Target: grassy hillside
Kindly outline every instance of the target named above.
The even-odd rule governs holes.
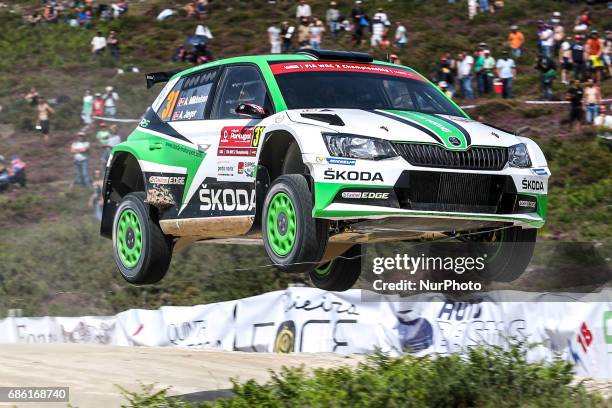
[[[29,188],[0,195],[0,317],[8,307],[24,308],[27,314],[111,313],[129,307],[156,307],[162,304],[192,304],[250,295],[286,286],[287,282],[303,280],[301,276],[291,276],[258,266],[266,264],[262,249],[198,245],[176,255],[169,276],[159,285],[149,288],[128,287],[114,271],[110,242],[99,237],[87,203],[88,191],[71,187],[73,164],[68,148],[73,135],[80,127],[80,101],[85,89],[100,91],[107,85],[114,86],[120,96],[118,117],[138,118],[160,89],[146,90],[143,72],[188,66],[169,62],[173,51],[195,28],[199,21],[181,15],[172,21],[156,22],[155,17],[163,8],[177,6],[176,2],[157,0],[133,2],[129,14],[110,23],[96,23],[95,29],[71,28],[64,24],[31,27],[23,23],[20,16],[33,10],[41,1],[12,1],[8,9],[0,9],[0,106],[0,155],[19,154],[28,164]],[[595,139],[595,130],[587,129],[582,135],[572,134],[562,120],[566,115],[565,107],[529,107],[520,101],[539,97],[538,77],[532,67],[535,54],[535,19],[548,17],[554,10],[562,10],[567,28],[582,6],[550,1],[513,0],[496,16],[479,16],[469,23],[465,4],[448,5],[446,0],[397,0],[393,2],[368,0],[364,2],[371,15],[377,5],[385,7],[392,21],[403,20],[408,27],[410,46],[399,54],[402,61],[429,76],[442,53],[473,49],[480,41],[486,41],[496,56],[504,47],[507,27],[514,22],[520,24],[528,38],[527,53],[520,61],[520,73],[514,89],[519,98],[510,102],[492,98],[478,100],[479,108],[469,111],[472,116],[503,127],[523,130],[544,147],[554,174],[550,194],[550,220],[543,234],[578,240],[606,239],[610,237],[611,157],[609,150]],[[273,21],[293,20],[295,3],[284,0],[271,5],[266,1],[214,0],[206,21],[215,37],[210,46],[216,57],[268,52],[266,29]],[[36,112],[22,97],[33,85],[44,96],[57,100],[52,121],[51,141],[45,145],[34,128]],[[121,40],[122,61],[116,66],[109,57],[92,60],[88,45],[96,29],[105,33],[115,29]],[[599,29],[612,25],[612,19],[602,6],[591,8]],[[350,34],[344,33],[335,44],[326,37],[324,48],[350,48]],[[327,1],[309,0],[315,14],[324,17]],[[140,73],[117,74],[117,68],[139,67]],[[386,53],[364,46],[363,51],[373,51],[378,58],[386,59]],[[97,151],[90,161],[92,169],[100,167]],[[604,83],[604,94],[612,96],[611,80]],[[349,14],[352,2],[341,1],[342,11]],[[126,136],[133,125],[121,125],[121,133]],[[250,264],[249,271],[236,270]],[[556,84],[558,94],[563,86]]]

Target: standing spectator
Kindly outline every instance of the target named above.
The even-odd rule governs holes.
[[[94,179],[92,183],[93,192],[89,200],[89,207],[93,209],[95,218],[99,221],[102,219],[102,215],[103,205],[104,201],[102,192],[103,190],[103,178],[100,170],[96,169],[94,172]]]
[[[107,90],[103,96],[104,104],[104,112],[105,116],[112,117],[116,116],[116,102],[119,98],[118,94],[114,91],[112,86],[107,86],[105,90]]]
[[[575,40],[573,44],[571,44],[571,60],[574,72],[574,79],[577,79],[581,81],[585,79],[586,68],[585,47],[583,43],[583,36],[579,34],[575,35]]]
[[[199,18],[201,19],[207,14],[208,8],[208,0],[198,0],[196,6],[196,11]]]
[[[111,135],[110,131],[107,128],[107,126],[105,122],[100,122],[98,126],[99,126],[99,129],[95,136],[97,141],[103,145],[105,145],[108,141]]]
[[[512,53],[512,58],[520,58],[522,54],[522,49],[525,39],[523,33],[519,30],[517,25],[512,25],[510,28],[510,32],[508,36],[508,43]]]
[[[584,93],[581,85],[580,80],[575,79],[572,86],[568,89],[566,98],[570,101],[570,114],[569,121],[570,127],[573,125],[576,132],[579,132],[581,129],[581,124],[583,108],[583,104],[582,102]]]
[[[561,15],[560,12],[554,12],[551,21],[553,28],[554,52],[555,55],[558,55],[561,43],[565,40],[565,31],[560,19]]]
[[[556,76],[555,64],[552,59],[547,57],[544,55],[540,55],[537,62],[536,69],[540,71],[540,76],[544,99],[549,100],[553,100],[553,82]]]
[[[599,114],[598,110],[602,100],[600,88],[598,84],[594,82],[593,78],[590,78],[587,82],[586,86],[584,89],[584,99],[583,99],[586,116],[586,123],[593,124],[594,120]]]
[[[330,1],[329,8],[326,13],[326,22],[330,32],[331,36],[334,41],[336,40],[336,36],[340,29],[340,12],[335,1]]]
[[[581,14],[577,17],[574,29],[575,32],[583,33],[587,31],[591,25],[592,23],[590,13],[588,9],[584,9]]]
[[[88,163],[90,143],[85,140],[85,132],[79,132],[70,147],[70,151],[73,155],[75,167],[75,177],[74,184],[89,187],[91,184],[88,171]]]
[[[93,103],[94,99],[92,95],[90,90],[86,90],[83,99],[81,117],[86,127],[89,127],[92,123]]]
[[[373,20],[377,20],[381,22],[386,27],[390,26],[390,22],[386,13],[382,7],[379,7],[373,17]]]
[[[474,54],[475,61],[474,68],[474,72],[476,76],[476,80],[478,93],[481,96],[485,94],[486,83],[486,73],[484,69],[485,57],[483,49],[477,48]]]
[[[544,23],[542,31],[540,33],[539,37],[541,48],[542,54],[548,58],[551,58],[553,50],[554,44],[554,32],[548,24]]]
[[[295,30],[295,26],[289,26],[289,22],[285,21],[281,25],[282,50],[283,53],[289,53],[293,49],[292,42],[292,37]]]
[[[587,57],[587,62],[589,66],[589,70],[592,78],[594,78],[597,83],[599,83],[601,79],[601,72],[603,68],[603,60],[602,55],[604,46],[603,41],[599,36],[598,30],[592,30],[588,39],[585,45],[585,53]]]
[[[50,106],[45,98],[41,96],[38,103],[37,107],[38,117],[38,126],[39,126],[44,138],[44,141],[47,142],[49,138],[49,132],[50,128],[49,115],[54,113],[54,110]]]
[[[607,114],[606,109],[607,111],[607,108],[605,104],[601,104],[599,110],[599,115],[596,117],[594,121],[594,125],[599,127],[603,127],[607,129],[612,129],[612,115]]]
[[[435,82],[442,82],[446,83],[447,89],[451,96],[454,96],[455,91],[454,82],[455,80],[453,71],[451,66],[452,62],[447,55],[443,55],[440,60],[436,76]]]
[[[118,132],[117,125],[111,125],[110,130],[104,138],[100,139],[103,146],[103,150],[101,158],[103,167],[105,167],[112,152],[112,148],[120,143],[121,143],[121,137]],[[98,134],[96,137],[98,138]]]
[[[354,24],[353,41],[353,45],[360,45],[363,40],[363,31],[370,25],[368,17],[363,8],[361,0],[357,0],[353,9],[352,8],[351,16]]]
[[[281,54],[281,41],[280,37],[281,33],[281,29],[276,25],[278,24],[274,23],[267,29],[269,41],[271,48],[270,54]]]
[[[607,76],[612,78],[612,31],[608,30],[605,33],[606,36],[604,42],[603,52],[602,54],[607,71]]]
[[[312,49],[319,50],[322,40],[322,36],[325,31],[325,28],[321,20],[317,19],[316,18],[315,22],[310,25],[309,30],[309,36],[310,46]]]
[[[31,106],[37,106],[40,96],[36,89],[32,87],[29,92],[29,93],[25,95],[25,99],[29,102]]]
[[[396,48],[400,48],[401,49],[406,47],[408,42],[408,35],[407,30],[403,22],[399,21],[397,22],[396,23],[396,29],[394,39],[394,44]]]
[[[498,59],[496,65],[497,75],[502,81],[503,88],[502,93],[502,97],[506,99],[512,99],[512,85],[513,79],[516,75],[516,68],[514,60],[510,58],[507,51],[502,51],[502,57]]]
[[[487,0],[479,0],[479,4],[480,10],[481,13],[485,14],[489,12],[489,1]]]
[[[567,36],[560,46],[559,53],[559,61],[561,68],[561,82],[565,85],[569,85],[569,75],[572,70],[572,64],[571,37]]]
[[[305,0],[299,0],[299,4],[297,5],[296,12],[296,19],[299,21],[303,18],[311,19],[312,14],[310,5],[305,2]]]
[[[93,108],[93,116],[96,117],[100,117],[104,116],[104,100],[99,92],[94,95]]]
[[[106,38],[104,37],[100,31],[98,31],[91,41],[92,52],[95,58],[96,57],[100,55],[105,51],[107,44]]]
[[[113,10],[113,16],[114,18],[118,18],[122,15],[126,13],[128,10],[128,5],[126,0],[119,0],[111,6]]]
[[[469,100],[473,99],[472,82],[472,68],[474,64],[474,58],[467,52],[463,52],[461,55],[461,61],[460,59],[458,70],[461,83],[462,92],[465,99]]]
[[[106,42],[109,49],[111,55],[115,62],[119,62],[119,40],[115,31],[111,31],[108,38]]]
[[[386,27],[380,15],[380,13],[376,13],[372,20],[372,26],[371,30],[372,30],[370,42],[371,47],[375,47],[379,46],[382,41],[385,34]]]
[[[490,55],[490,52],[487,48],[484,52],[484,60],[483,69],[485,74],[484,83],[485,86],[484,89],[485,94],[489,94],[492,90],[492,86],[496,64],[495,58]]]
[[[468,0],[468,14],[469,20],[471,20],[476,16],[477,12],[477,0]]]
[[[309,34],[308,19],[306,18],[302,18],[298,27],[297,39],[300,47],[305,47],[309,45]]]

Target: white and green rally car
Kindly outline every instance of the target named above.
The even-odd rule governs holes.
[[[128,139],[114,148],[105,175],[102,235],[112,239],[116,263],[124,278],[134,284],[156,283],[166,274],[173,250],[194,242],[262,243],[273,265],[284,271],[308,273],[315,286],[330,290],[350,289],[360,274],[361,244],[389,241],[417,240],[450,237],[501,243],[488,268],[512,270],[511,279],[521,274],[531,259],[537,229],[545,223],[549,171],[542,150],[531,140],[473,120],[421,75],[409,68],[375,60],[363,53],[306,50],[293,55],[239,57],[221,60],[176,73],[147,74],[148,87],[157,82],[168,82]]]

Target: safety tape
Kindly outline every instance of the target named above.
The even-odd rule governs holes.
[[[130,123],[135,123],[140,122],[141,119],[124,119],[109,117],[93,116],[94,119],[100,120],[108,122]]]

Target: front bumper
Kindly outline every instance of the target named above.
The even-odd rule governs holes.
[[[455,228],[460,220],[513,224],[527,228],[539,228],[544,225],[547,211],[547,188],[549,173],[546,167],[539,167],[537,173],[532,169],[506,168],[496,171],[462,170],[412,166],[402,158],[377,161],[361,160],[346,161],[330,160],[325,157],[305,157],[314,180],[314,217],[335,220],[355,220],[405,217],[454,220],[448,226]]]

